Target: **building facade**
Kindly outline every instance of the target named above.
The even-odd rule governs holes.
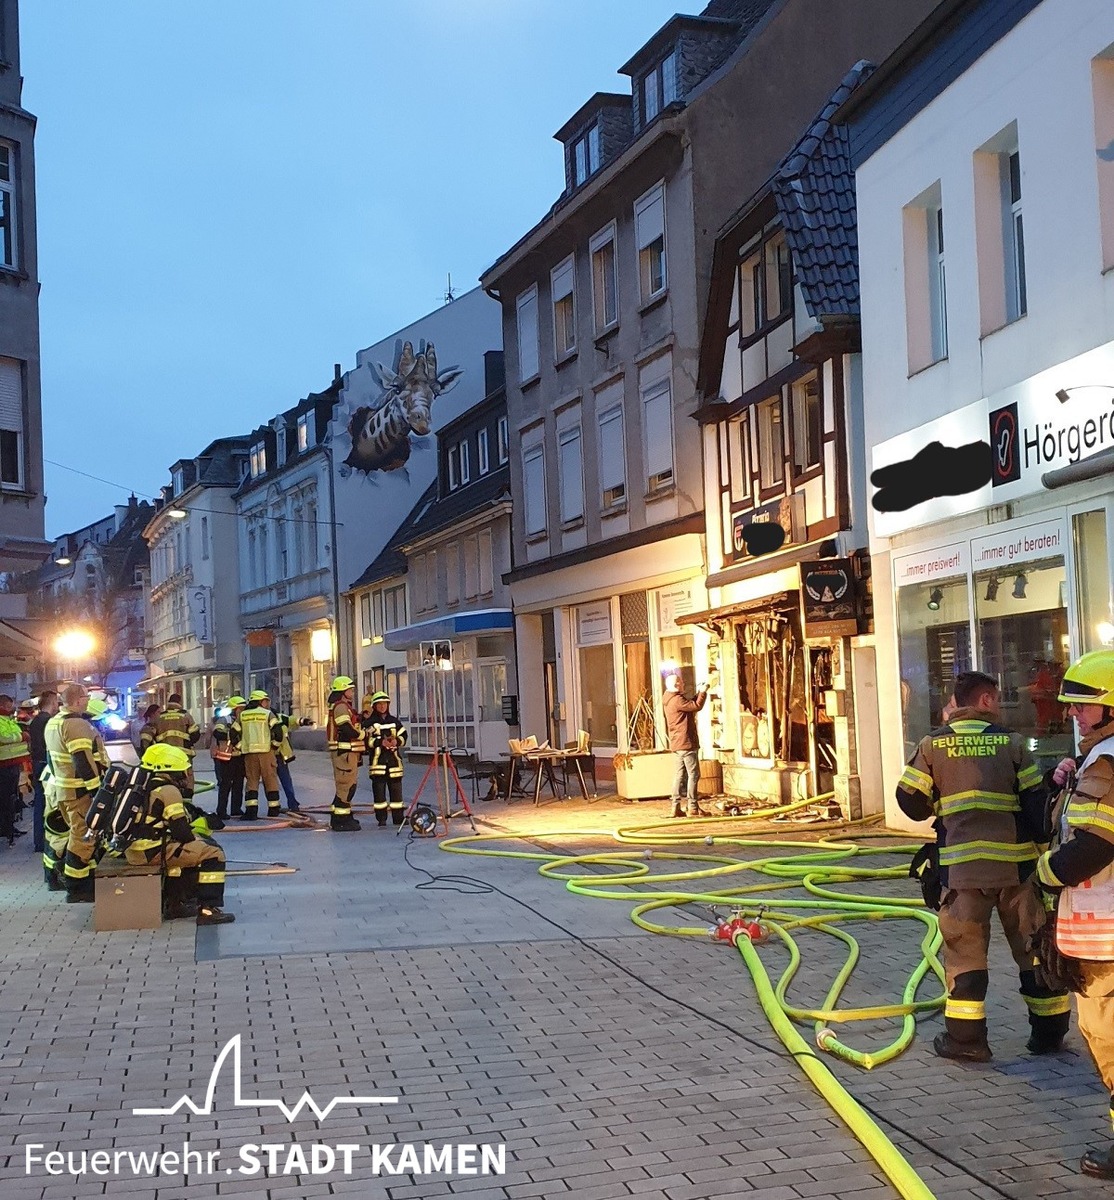
[[[238,559],[239,518],[234,495],[248,474],[252,441],[249,436],[216,439],[195,458],[182,459],[171,466],[171,481],[144,532],[150,551],[150,582],[148,594],[147,641],[148,678],[143,683],[153,701],[164,703],[169,695],[181,692],[186,708],[204,725],[211,719],[218,704],[244,686],[244,655],[240,629],[240,593]]]
[[[50,546],[44,539],[44,504],[38,298],[34,137],[37,121],[21,105],[22,79],[20,70],[18,0],[0,0],[0,572],[24,572],[40,564]]]
[[[1056,697],[1063,671],[1078,653],[1114,643],[1111,588],[1114,360],[1114,11],[1101,0],[1081,0],[1070,7],[1026,0],[972,2],[952,5],[865,85],[846,112],[856,170],[860,232],[865,413],[871,467],[870,510],[887,816],[902,821],[891,798],[907,752],[939,720],[956,672],[979,668],[1001,683],[1004,722],[1022,733],[1039,761],[1049,765],[1074,751],[1073,729]]]
[[[502,300],[507,363],[516,564],[511,576],[522,683],[522,731],[563,743],[585,729],[601,754],[661,748],[661,674],[676,666],[690,687],[717,665],[709,656],[709,629],[678,619],[708,609],[701,430],[694,418],[704,401],[695,383],[717,231],[764,182],[854,62],[889,53],[925,1],[913,5],[869,4],[749,3],[714,0],[698,17],[674,17],[621,70],[632,80],[628,94],[598,93],[557,133],[565,148],[566,188],[551,212],[486,272],[482,283]],[[712,744],[711,711],[705,710],[701,741]],[[794,71],[778,77],[770,64],[788,62]]]

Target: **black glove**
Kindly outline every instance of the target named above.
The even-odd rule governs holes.
[[[187,817],[183,816],[172,819],[168,823],[168,832],[172,841],[183,844],[192,841],[194,837],[194,833]]]
[[[934,911],[939,911],[941,907],[942,885],[939,861],[939,852],[937,843],[925,843],[912,859],[909,870],[909,876],[919,881],[925,906]]]
[[[1034,972],[1040,985],[1054,991],[1068,991],[1082,993],[1084,984],[1080,961],[1061,953],[1056,944],[1056,913],[1050,913],[1042,927],[1031,936],[1028,947],[1035,957]]]

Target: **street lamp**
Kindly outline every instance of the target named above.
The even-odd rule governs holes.
[[[184,520],[188,515],[188,511],[180,507],[173,507],[167,510],[167,515],[174,520]]]
[[[61,659],[73,663],[88,659],[92,654],[95,647],[95,640],[88,632],[81,630],[70,630],[61,634],[55,639],[54,646],[55,650]]]

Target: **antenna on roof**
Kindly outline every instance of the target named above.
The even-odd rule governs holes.
[[[446,305],[451,303],[455,300],[456,296],[452,282],[450,272],[447,277],[447,287],[443,298]]]

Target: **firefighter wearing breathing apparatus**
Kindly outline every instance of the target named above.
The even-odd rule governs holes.
[[[260,782],[262,782],[268,806],[267,816],[277,816],[280,811],[279,786],[274,754],[282,742],[283,732],[281,723],[269,706],[269,697],[265,691],[255,690],[250,693],[248,702],[233,719],[231,727],[232,744],[239,749],[243,759],[246,787],[243,820],[257,820]]]
[[[330,812],[330,826],[333,831],[359,831],[360,823],[352,814],[352,801],[356,791],[359,765],[364,742],[358,714],[354,707],[354,681],[348,676],[338,676],[332,680],[328,700],[327,745],[332,758],[335,787],[335,793]]]
[[[62,690],[62,708],[48,722],[44,730],[49,774],[45,781],[45,829],[50,854],[43,852],[48,884],[54,888],[59,872],[70,903],[93,902],[93,869],[94,845],[87,837],[85,814],[100,783],[101,769],[96,757],[99,736],[84,715],[90,697],[81,684],[70,684]]]
[[[225,879],[225,856],[219,845],[211,838],[197,836],[192,828],[181,788],[190,769],[190,759],[185,752],[175,747],[156,744],[145,752],[140,765],[152,773],[153,778],[144,819],[138,826],[124,854],[128,862],[137,865],[158,861],[163,863],[166,875],[165,901],[169,917],[196,916],[197,926],[223,924],[235,921],[234,915],[223,911]]]
[[[390,704],[389,695],[379,690],[371,696],[372,710],[370,717],[361,720],[369,754],[369,777],[372,783],[374,815],[379,826],[386,827],[389,812],[394,825],[401,826],[405,817],[402,790],[403,763],[402,752],[407,740],[407,732],[401,721],[389,712]]]
[[[1099,650],[1084,655],[1065,672],[1058,697],[1075,719],[1080,737],[1081,765],[1067,758],[1053,772],[1053,781],[1063,786],[1052,811],[1052,846],[1037,862],[1036,880],[1055,905],[1055,946],[1061,954],[1075,961],[1081,983],[1077,1001],[1078,1024],[1110,1098],[1110,1119],[1114,1128],[1114,650]],[[1114,1142],[1104,1150],[1087,1150],[1079,1164],[1086,1175],[1114,1180]]]
[[[226,700],[227,713],[223,710],[214,723],[211,736],[211,750],[218,788],[217,799],[217,817],[224,822],[230,815],[240,817],[243,811],[244,763],[242,754],[238,746],[232,745],[231,726],[247,702],[243,696],[235,695]]]
[[[945,724],[922,739],[899,783],[896,796],[901,810],[913,820],[935,819],[938,878],[932,869],[922,881],[926,902],[938,910],[948,991],[945,1009],[945,1032],[936,1036],[933,1047],[940,1057],[986,1063],[992,1056],[988,1042],[985,1007],[991,915],[996,909],[1019,972],[1020,990],[1029,1011],[1030,1036],[1027,1048],[1035,1055],[1059,1050],[1070,1020],[1068,995],[1039,984],[1030,939],[1044,923],[1044,908],[1028,880],[1038,858],[1037,841],[1046,842],[1046,787],[1020,736],[996,724],[1001,696],[995,679],[974,671],[957,676],[954,692],[956,708]]]
[[[189,798],[193,796],[195,785],[192,763],[196,745],[200,738],[200,729],[197,723],[183,707],[181,694],[175,693],[168,698],[167,707],[159,714],[154,723],[154,743],[168,745],[182,750],[190,760],[190,766],[182,788],[183,795]]]

